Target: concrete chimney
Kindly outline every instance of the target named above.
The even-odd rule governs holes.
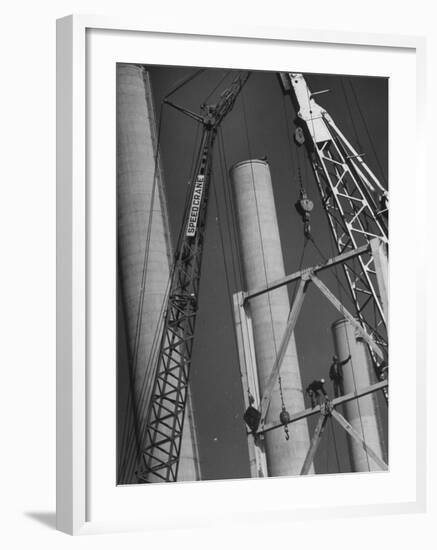
[[[235,164],[230,171],[235,202],[236,213],[246,292],[285,276],[285,272],[269,165],[264,160],[249,160]],[[250,300],[250,306],[260,392],[262,396],[285,329],[290,307],[289,295],[285,286]],[[283,476],[299,474],[310,444],[306,419],[290,425],[290,439],[286,442],[283,429],[277,429],[266,434],[265,445],[269,476]],[[305,409],[301,380],[294,336],[292,334],[281,369],[282,391],[286,408],[291,414]],[[266,422],[278,422],[281,409],[280,389],[278,382],[274,388]]]

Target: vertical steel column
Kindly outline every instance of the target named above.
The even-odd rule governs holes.
[[[237,220],[245,281],[247,291],[268,283],[285,275],[283,259],[269,166],[267,162],[259,160],[249,160],[234,165],[231,170],[232,185],[236,204]],[[252,320],[260,393],[263,394],[285,330],[290,304],[287,288],[283,287],[250,300],[249,306]],[[281,429],[266,434],[266,451],[269,476],[294,475],[299,474],[310,444],[306,419],[290,425],[290,438],[287,442]],[[286,407],[291,414],[304,409],[304,401],[295,342],[292,334],[286,351],[281,372],[283,394]],[[279,383],[274,388],[266,422],[278,421],[281,410],[281,403]]]

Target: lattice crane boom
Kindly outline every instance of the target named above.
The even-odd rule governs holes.
[[[202,105],[202,116],[168,102],[171,105],[202,124],[202,131],[199,152],[195,166],[193,178],[188,190],[187,207],[184,214],[180,236],[176,250],[163,326],[163,331],[157,356],[155,377],[150,397],[147,422],[141,456],[141,464],[137,474],[139,482],[176,481],[177,477],[193,345],[198,306],[199,287],[210,183],[213,147],[218,127],[226,116],[232,109],[238,96],[250,75],[249,71],[241,71],[228,88],[223,91],[215,105]]]
[[[314,96],[322,92],[311,93],[303,75],[298,73],[281,73],[280,77],[285,90],[289,91],[305,134],[305,142],[308,149],[315,177],[332,234],[339,254],[355,249],[367,244],[374,238],[379,238],[384,245],[388,244],[387,218],[388,196],[387,191],[381,184],[363,159],[363,154],[358,153],[336,125],[329,113],[314,100]],[[369,252],[360,256],[354,265],[348,263],[344,265],[344,271],[357,317],[365,329],[377,343],[387,350],[387,329],[384,308],[378,289],[373,255],[369,246]],[[377,372],[379,362],[372,354]]]

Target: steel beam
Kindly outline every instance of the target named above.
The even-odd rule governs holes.
[[[386,380],[372,385],[366,388],[341,396],[330,401],[331,405],[335,407],[339,405],[378,391],[382,390],[388,386],[388,381]],[[297,413],[290,415],[290,420],[287,424],[293,423],[305,418],[318,414],[321,410],[321,406],[317,406],[314,408],[309,408]],[[261,434],[279,428],[283,427],[283,423],[271,423],[265,425],[263,430],[258,430],[257,434]]]
[[[249,397],[249,393],[254,399],[253,405],[256,409],[260,407],[260,397],[253,337],[253,332],[251,319],[244,306],[243,291],[233,294],[234,314],[236,335],[243,395],[246,410],[251,404]],[[251,478],[262,477],[267,477],[267,466],[266,455],[263,443],[260,438],[251,437],[247,440]]]
[[[350,436],[354,438],[363,448],[368,455],[375,461],[382,470],[386,471],[388,470],[388,466],[373,450],[365,441],[361,436],[343,416],[335,410],[331,410],[331,415],[347,432]]]
[[[309,280],[302,278],[299,285],[287,322],[284,334],[270,375],[262,398],[260,407],[261,411],[261,418],[260,423],[261,429],[264,425],[269,406],[273,389],[277,381],[282,363],[289,344],[290,338],[294,330],[303,302]]]
[[[370,243],[375,267],[377,282],[386,321],[388,322],[388,293],[389,295],[388,286],[388,262],[386,249],[386,245],[380,238],[373,238]]]
[[[311,444],[301,470],[300,475],[306,475],[308,474],[312,464],[324,430],[328,419],[329,415],[325,414],[321,414],[315,429]]]
[[[299,279],[310,270],[307,268],[293,273],[285,277],[272,282],[267,285],[264,285],[253,290],[249,291],[244,294],[244,299],[249,300],[264,293],[274,290],[280,287],[291,283]],[[328,268],[333,267],[346,261],[354,258],[369,251],[371,246],[365,245],[354,250],[341,254],[329,259],[325,262],[311,267],[311,272],[316,273]]]
[[[288,80],[282,74],[282,81],[286,82],[298,105],[297,114],[306,133],[306,143],[313,168],[316,181],[334,240],[339,254],[370,244],[373,238],[377,237],[388,243],[388,234],[385,222],[380,215],[378,201],[387,199],[387,192],[362,159],[362,155],[358,153],[341,132],[325,109],[315,102],[302,74],[298,73],[288,73]],[[384,349],[387,345],[387,331],[383,304],[377,289],[377,279],[374,259],[370,247],[367,252],[358,256],[356,266],[343,265],[344,272],[355,307],[355,315],[366,330],[373,334]],[[375,366],[381,361],[374,351],[370,349]],[[376,189],[382,196],[377,198],[373,196]]]
[[[353,316],[341,303],[332,293],[329,289],[319,278],[312,274],[309,276],[314,283],[343,316],[347,318],[361,336],[368,344],[378,356],[382,361],[384,358],[383,352],[370,335],[365,331],[361,325]]]

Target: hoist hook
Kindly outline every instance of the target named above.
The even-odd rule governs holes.
[[[314,204],[312,200],[308,198],[306,191],[301,187],[300,192],[300,196],[299,200],[295,203],[295,207],[297,211],[301,217],[304,224],[304,234],[306,239],[309,239],[311,236],[310,215],[314,207]]]
[[[294,136],[295,140],[298,145],[303,145],[305,142],[305,136],[303,130],[299,125],[295,130]]]
[[[289,413],[286,409],[284,405],[283,404],[282,409],[280,415],[280,422],[284,425],[285,439],[288,441],[290,437],[289,434],[288,423],[290,422],[291,418]]]

